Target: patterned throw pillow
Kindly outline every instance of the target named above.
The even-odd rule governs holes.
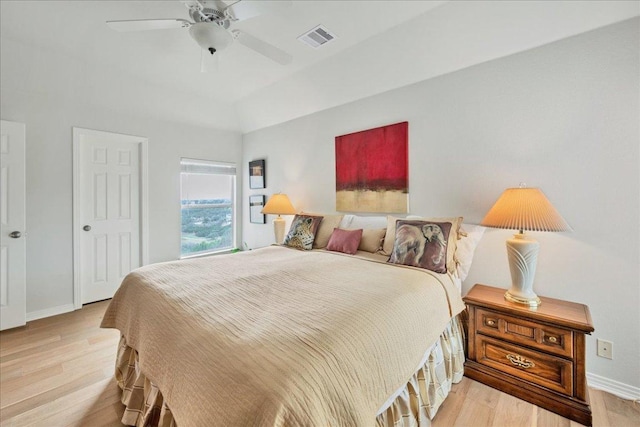
[[[448,222],[435,222],[404,220],[398,220],[396,223],[395,238],[393,249],[389,262],[392,263],[424,268],[439,273],[447,273],[447,267],[446,263],[447,259],[448,242],[452,224]]]
[[[323,218],[322,216],[295,215],[289,231],[283,242],[285,246],[306,250],[312,250],[316,232]]]
[[[448,272],[453,274],[456,270],[456,264],[455,259],[457,242],[460,237],[459,230],[463,221],[463,217],[421,217],[399,218],[388,216],[387,228],[383,248],[381,252],[384,255],[390,256],[393,250],[395,240],[396,222],[400,220],[422,221],[432,223],[450,223],[451,225],[449,236],[447,242],[447,258],[446,263]]]

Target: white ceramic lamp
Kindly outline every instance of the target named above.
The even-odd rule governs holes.
[[[274,194],[267,202],[261,212],[264,214],[274,214],[279,216],[273,220],[275,237],[277,244],[282,244],[284,239],[285,221],[280,215],[291,215],[296,213],[295,209],[286,195],[278,193],[280,194]]]
[[[541,302],[533,290],[533,285],[539,248],[539,243],[527,235],[523,231],[571,231],[570,227],[551,204],[541,190],[522,185],[518,188],[512,188],[506,189],[482,221],[481,225],[489,227],[520,230],[511,238],[506,243],[512,282],[511,288],[505,293],[505,300],[534,307],[540,306]]]

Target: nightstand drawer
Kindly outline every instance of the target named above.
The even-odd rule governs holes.
[[[573,332],[569,330],[540,324],[493,311],[478,308],[476,311],[476,324],[477,332],[503,340],[536,348],[548,353],[573,358]]]
[[[488,337],[476,334],[476,358],[477,362],[517,377],[571,396],[573,392],[573,366],[572,362],[558,357],[527,349]]]

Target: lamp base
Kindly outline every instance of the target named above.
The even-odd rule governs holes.
[[[531,298],[522,298],[515,296],[511,295],[508,290],[504,295],[505,300],[515,303],[529,306],[530,307],[537,307],[541,305],[541,301],[539,297]]]
[[[532,307],[540,306],[541,302],[533,290],[533,280],[535,275],[537,259],[540,244],[523,233],[514,234],[513,238],[507,240],[506,245],[512,281],[512,286],[505,294],[505,299],[508,301]]]
[[[286,221],[279,214],[278,217],[273,220],[275,238],[276,242],[276,244],[281,245],[283,244],[284,239],[285,223]]]

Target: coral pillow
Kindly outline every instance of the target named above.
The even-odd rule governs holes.
[[[326,249],[330,251],[335,251],[353,255],[357,252],[363,232],[363,229],[351,230],[347,230],[335,228],[328,242]]]

